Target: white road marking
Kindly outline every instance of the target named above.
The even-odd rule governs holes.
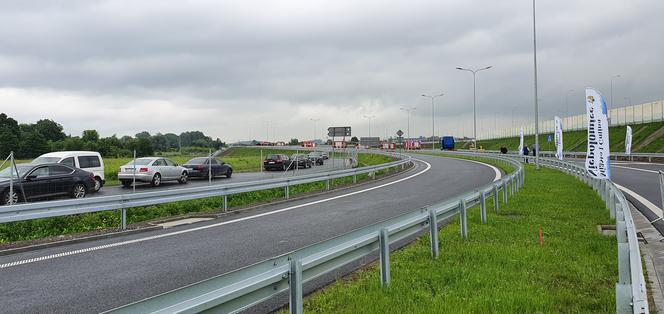
[[[430,170],[431,165],[425,161],[413,158],[413,160],[419,161],[427,165],[425,169],[407,177],[376,186],[361,190],[340,195],[328,198],[288,207],[277,210],[232,220],[204,226],[167,233],[148,237],[125,241],[88,248],[54,254],[2,264],[0,264],[0,269],[57,258],[67,256],[90,252],[114,247],[121,246],[168,237],[208,229],[230,224],[262,217],[288,211],[295,209],[326,202],[371,191],[408,180],[418,176]]]
[[[617,168],[632,170],[645,172],[650,173],[658,174],[658,171],[651,170],[638,168],[629,167],[621,166],[617,166],[612,164],[612,167]]]
[[[426,164],[426,169],[407,177],[376,186],[361,190],[328,198],[292,206],[277,210],[214,224],[183,230],[142,238],[113,243],[99,246],[64,252],[39,257],[0,264],[1,269],[53,259],[116,247],[179,235],[212,228],[239,222],[258,218],[312,205],[318,204],[359,194],[382,188],[388,186],[408,180],[418,176],[430,170],[432,166],[426,161],[415,158],[412,159]],[[468,160],[463,160],[478,163],[493,168],[496,173],[495,181],[500,179],[502,175],[500,171],[494,166],[476,161]]]
[[[460,159],[462,160],[470,162],[472,162],[480,164],[487,166],[491,168],[495,171],[495,177],[493,181],[494,182],[499,180],[502,178],[502,174],[500,170],[496,167],[492,165],[477,161],[465,159]]]
[[[615,185],[624,192],[632,196],[633,197],[638,201],[648,208],[660,218],[664,216],[664,211],[660,208],[654,204],[637,193],[629,189],[614,182]]]

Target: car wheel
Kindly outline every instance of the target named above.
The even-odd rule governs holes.
[[[80,183],[76,183],[78,184],[75,184],[72,190],[72,195],[71,193],[72,198],[80,199],[85,197],[87,192],[85,185]]]
[[[188,181],[188,175],[186,171],[183,171],[178,181],[181,184],[186,184]]]
[[[97,177],[94,178],[95,184],[93,190],[93,192],[98,192],[102,187],[102,182],[101,178]]]
[[[7,205],[14,204],[18,203],[18,194],[16,190],[13,191],[13,193],[10,198],[10,194],[9,189],[2,194],[2,205]]]
[[[231,178],[233,170],[230,168],[229,168],[225,175],[226,175],[227,178]]]
[[[151,185],[156,187],[157,185],[158,187],[161,183],[161,175],[158,173],[156,173],[153,178],[151,182]]]
[[[121,183],[123,187],[127,188],[131,186],[132,182],[133,181],[127,180],[122,180]]]

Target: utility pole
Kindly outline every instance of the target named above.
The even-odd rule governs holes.
[[[535,147],[536,165],[536,169],[539,170],[540,168],[539,157],[540,153],[539,144],[539,120],[538,98],[537,75],[537,60],[536,29],[536,0],[533,0],[533,41],[534,81],[534,90],[535,112]]]
[[[440,93],[442,94],[432,96],[424,94],[420,95],[423,97],[426,97],[431,99],[431,105],[432,111],[431,109],[432,125],[432,150],[435,150],[435,124],[434,119],[435,115],[434,108],[434,99],[438,97],[440,97],[444,95],[444,93]]]
[[[417,109],[416,107],[409,107],[405,108],[403,107],[399,109],[407,112],[407,138],[410,139],[410,132],[409,134],[410,128],[410,115],[411,111],[413,111]]]
[[[455,68],[458,70],[471,72],[473,75],[473,140],[475,149],[477,148],[476,137],[477,139],[476,133],[477,129],[476,124],[477,120],[476,111],[476,76],[477,72],[478,72],[492,68],[492,66],[488,66],[486,67],[474,70],[460,67]]]

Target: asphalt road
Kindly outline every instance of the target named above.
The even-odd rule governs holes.
[[[424,156],[415,156],[423,161],[418,161],[413,169],[389,179],[313,197],[270,206],[225,218],[152,232],[52,248],[0,257],[0,297],[3,313],[47,312],[52,313],[86,313],[103,311],[177,288],[294,250],[466,192],[494,180],[496,174],[493,168],[462,160]],[[343,197],[329,198],[359,191],[364,191]],[[371,185],[380,185],[383,187],[367,190]],[[419,174],[403,181],[396,180]],[[310,205],[306,203],[327,200]]]

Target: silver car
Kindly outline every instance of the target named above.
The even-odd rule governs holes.
[[[136,182],[148,182],[153,186],[159,186],[163,181],[176,180],[182,184],[188,183],[188,174],[187,169],[166,158],[160,157],[145,157],[143,158],[138,158],[120,167],[118,178],[124,187],[128,187],[131,186],[135,176]],[[136,166],[134,169],[134,163]]]

